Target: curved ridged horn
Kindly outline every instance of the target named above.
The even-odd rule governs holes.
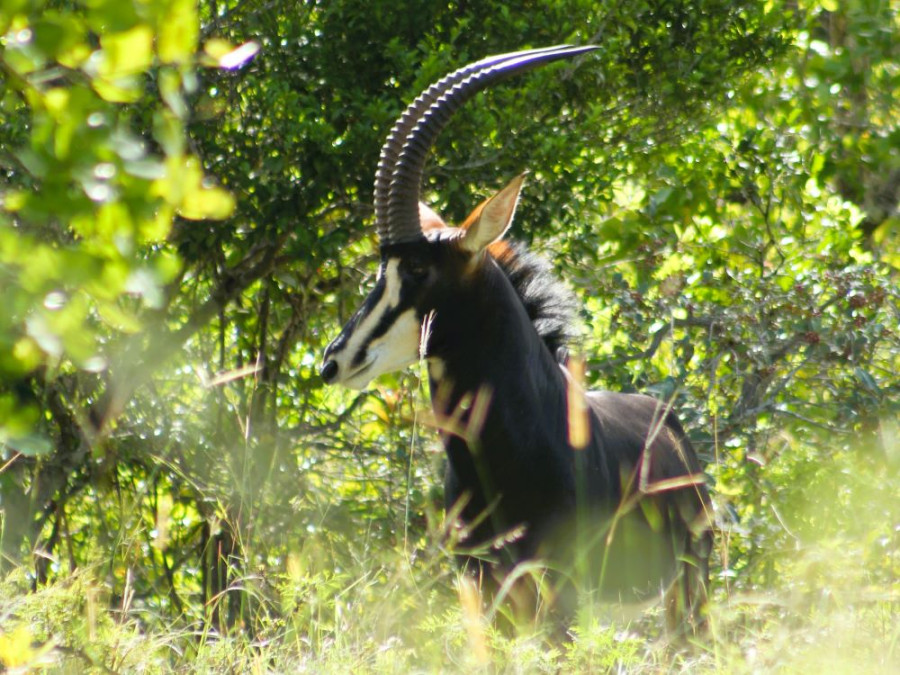
[[[431,85],[413,101],[395,123],[381,150],[374,186],[374,199],[376,222],[376,230],[380,240],[386,243],[390,240],[388,216],[388,196],[396,162],[409,134],[422,116],[444,92],[472,74],[484,69],[512,59],[554,52],[568,47],[562,45],[491,56],[458,69]]]
[[[381,164],[376,179],[376,214],[381,210],[378,233],[383,245],[419,240],[422,236],[418,205],[421,181],[427,154],[437,136],[457,110],[476,93],[501,80],[553,61],[574,56],[598,48],[594,46],[573,47],[564,46],[499,55],[459,69],[432,86],[415,101],[397,123],[383,150],[383,158],[397,152],[395,148],[406,127],[413,126],[405,135],[395,162],[387,192],[386,215],[384,203],[378,204],[378,180],[383,184],[387,167]]]

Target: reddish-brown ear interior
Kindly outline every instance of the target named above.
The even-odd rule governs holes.
[[[469,214],[465,220],[459,227],[460,230],[466,231],[478,220],[485,206],[490,200],[490,198],[486,198]]]
[[[460,241],[461,248],[472,253],[479,253],[489,248],[491,244],[501,239],[512,224],[525,174],[521,174],[509,182],[506,186],[491,197],[480,204],[465,221],[462,227],[464,235]]]
[[[499,239],[488,245],[487,250],[492,257],[497,260],[502,260],[507,256],[512,254],[512,250],[508,243],[503,239]],[[461,224],[459,229],[465,231],[479,218],[485,206],[491,199],[490,197],[482,201],[468,216],[465,221]]]

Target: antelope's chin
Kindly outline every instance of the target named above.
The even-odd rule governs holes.
[[[419,361],[418,357],[406,357],[402,354],[385,354],[379,351],[375,353],[375,357],[358,368],[343,379],[336,383],[357,391],[365,389],[371,381],[382,375],[403,370]]]
[[[355,375],[339,384],[345,387],[357,391],[361,391],[365,389],[372,380],[374,378],[366,373]]]
[[[376,359],[370,359],[344,378],[343,378],[336,384],[358,391],[363,390],[377,374],[372,367],[376,364]]]

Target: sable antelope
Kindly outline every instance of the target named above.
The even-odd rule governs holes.
[[[447,421],[441,434],[447,457],[446,506],[459,510],[467,565],[484,573],[484,550],[495,546],[496,568],[506,572],[519,562],[538,558],[574,570],[574,561],[588,559],[588,579],[607,597],[638,599],[667,589],[667,612],[670,622],[696,623],[696,612],[704,600],[712,538],[708,515],[709,500],[698,459],[678,420],[665,403],[642,395],[580,390],[556,355],[568,337],[573,302],[544,261],[502,238],[511,224],[523,181],[521,175],[477,207],[460,227],[450,227],[418,200],[426,155],[452,114],[477,92],[502,79],[546,63],[582,54],[595,48],[562,46],[489,57],[451,73],[424,91],[400,117],[383,146],[375,179],[375,213],[381,260],[374,289],[326,350],[320,373],[325,382],[361,389],[373,378],[426,358],[435,417]],[[573,412],[580,403],[584,411],[580,432],[573,431]]]

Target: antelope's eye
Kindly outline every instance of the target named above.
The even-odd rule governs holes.
[[[429,273],[429,267],[423,260],[409,260],[403,267],[403,271],[417,281],[425,280]]]

